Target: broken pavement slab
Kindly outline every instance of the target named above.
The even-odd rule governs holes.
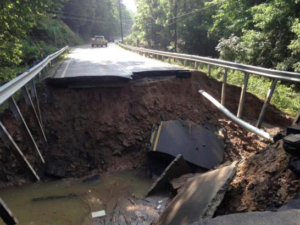
[[[171,193],[175,195],[179,193],[182,189],[182,188],[186,183],[187,181],[197,175],[199,174],[187,173],[189,174],[185,174],[179,177],[174,179],[170,182],[171,186]]]
[[[201,221],[193,223],[188,224],[191,225],[299,225],[300,217],[300,211],[293,209],[295,210],[290,210],[279,212],[272,212],[268,211],[264,212],[253,212],[245,213],[233,214],[222,216],[217,217],[213,219],[205,221]]]
[[[176,120],[170,121],[163,121],[153,130],[151,138],[151,151],[164,153],[176,157],[179,153],[183,156],[186,161],[205,169],[211,169],[221,163],[223,159],[224,146],[224,142],[222,138],[217,135],[219,132],[215,125],[210,124],[200,125],[194,123],[190,121]]]
[[[161,191],[166,191],[168,188],[168,186],[173,179],[176,178],[180,177],[180,176],[191,172],[189,165],[185,162],[184,158],[179,154],[169,165],[164,171],[161,175],[152,185],[146,196],[148,196]]]
[[[194,177],[190,179],[182,189],[178,195],[172,200],[163,213],[160,217],[156,225],[183,225],[197,221],[201,219],[207,219],[212,218],[215,211],[221,202],[230,184],[234,178],[237,170],[237,162],[233,162],[230,166],[226,166],[219,169],[208,172]]]
[[[300,126],[298,125],[293,125],[295,126],[290,126],[286,128],[286,133],[287,135],[294,134],[300,134]]]
[[[300,157],[300,134],[291,134],[283,138],[284,145],[283,146],[286,152],[294,156]]]

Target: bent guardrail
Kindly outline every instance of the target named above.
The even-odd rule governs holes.
[[[48,56],[43,60],[39,63],[10,81],[1,86],[0,87],[0,105],[4,103],[4,102],[8,102],[10,108],[18,124],[28,146],[31,150],[36,152],[40,159],[41,163],[46,163],[33,136],[13,96],[17,92],[21,90],[26,103],[29,109],[33,115],[35,125],[41,138],[43,139],[45,148],[47,143],[47,139],[43,129],[41,115],[35,83],[34,79],[37,79],[38,83],[40,80],[40,75],[43,79],[45,77],[53,61],[56,61],[61,54],[68,50],[68,46],[67,46]],[[40,179],[38,175],[10,134],[1,121],[0,122],[0,137],[4,143],[12,152],[16,158],[30,173],[34,179],[39,181]],[[29,92],[26,86],[28,83],[30,92]]]
[[[156,58],[162,57],[164,60],[164,57],[169,57],[169,63],[172,57],[175,60],[179,59],[184,61],[184,65],[186,65],[187,61],[191,61],[195,63],[195,69],[199,68],[198,67],[198,63],[202,63],[208,65],[208,74],[211,75],[211,66],[221,67],[225,69],[223,76],[223,82],[221,96],[221,105],[225,106],[226,93],[226,89],[228,70],[234,70],[239,71],[244,73],[244,81],[241,92],[237,115],[238,119],[242,117],[242,112],[244,107],[245,97],[246,92],[249,78],[250,74],[258,75],[266,77],[272,79],[272,83],[267,94],[267,96],[261,111],[257,122],[256,127],[260,128],[263,122],[266,110],[270,102],[276,87],[277,81],[281,80],[293,82],[300,82],[300,73],[282,71],[270,69],[248,65],[216,59],[211,58],[185,54],[168,52],[149,49],[138,47],[134,47],[126,45],[119,43],[120,46],[128,50],[147,56],[152,55],[156,55]],[[242,125],[243,123],[241,125],[246,128],[248,128]]]

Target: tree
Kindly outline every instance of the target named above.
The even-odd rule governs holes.
[[[272,0],[266,2],[254,5],[245,10],[248,20],[243,26],[237,26],[237,21],[242,21],[235,17],[233,21],[227,20],[226,24],[229,28],[221,34],[220,33],[223,27],[218,19],[215,22],[214,27],[210,30],[213,32],[217,31],[217,35],[220,35],[226,38],[221,39],[220,44],[227,51],[228,55],[235,55],[235,61],[243,62],[248,64],[283,70],[292,70],[297,67],[298,45],[299,41],[297,35],[299,34],[297,18],[300,11],[300,5],[298,1],[288,0]],[[234,44],[226,39],[230,30],[237,38]],[[224,59],[228,59],[220,47],[220,52]],[[221,18],[219,13],[214,18]],[[226,46],[226,42],[231,44]],[[245,14],[242,11],[241,15]],[[235,13],[237,10],[233,10]]]
[[[39,20],[45,16],[45,12],[50,9],[57,9],[61,8],[63,0],[42,0],[44,1],[36,0],[1,0],[0,3],[0,67],[10,66],[14,65],[18,65],[21,61],[21,57],[22,53],[21,48],[22,47],[21,40],[25,38],[28,32],[34,27],[38,20]]]

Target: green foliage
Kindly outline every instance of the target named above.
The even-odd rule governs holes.
[[[300,29],[298,16],[300,9],[300,5],[298,1],[288,0],[289,1],[279,0],[261,1],[255,2],[245,0],[235,2],[242,5],[236,7],[243,10],[238,13],[234,9],[231,14],[235,14],[235,20],[229,19],[227,15],[226,26],[230,29],[226,29],[220,21],[225,12],[220,9],[215,16],[215,22],[211,32],[220,37],[221,37],[219,44],[223,47],[218,49],[220,56],[224,59],[238,61],[244,63],[282,70],[299,70],[299,41]],[[248,22],[241,26],[236,26],[236,22],[237,18],[246,16]],[[235,42],[232,42],[232,36],[228,37],[228,30],[235,34]],[[230,1],[225,4],[223,5],[228,5]]]
[[[27,34],[36,24],[39,20],[45,16],[45,12],[49,9],[57,9],[61,7],[62,0],[42,0],[44,1],[36,0],[1,0],[0,3],[0,56],[0,67],[9,66],[13,66],[17,65],[21,62],[21,58],[22,53],[21,48],[22,46],[20,42]]]
[[[83,38],[88,39],[96,34],[100,34],[104,35],[108,38],[114,37],[115,38],[120,37],[119,11],[116,0],[41,0],[0,0],[0,81],[6,81],[14,77],[19,68],[32,66],[32,65],[59,48],[68,45],[72,46],[76,45],[83,44]],[[125,35],[129,33],[133,22],[131,13],[121,3],[121,8],[124,20],[123,26]]]
[[[118,1],[112,0],[70,0],[64,4],[64,8],[61,12],[57,14],[72,30],[79,34],[86,39],[90,39],[93,35],[103,35],[108,39],[112,38],[116,38],[120,37],[120,29],[119,14]],[[123,21],[123,29],[125,37],[129,32],[130,34],[133,21],[132,15],[123,4],[121,4],[121,8]]]
[[[2,83],[10,80],[16,77],[16,74],[21,73],[27,70],[26,69],[25,67],[3,67],[1,68],[0,69],[0,83]]]
[[[212,22],[213,7],[203,10],[205,7],[205,0],[142,0],[137,0],[138,11],[135,17],[135,23],[133,28],[133,32],[130,37],[127,43],[136,43],[138,42],[143,45],[147,45],[152,47],[171,51],[184,52],[209,56],[216,56],[215,47],[217,43],[216,40],[209,38],[207,33],[213,21]]]

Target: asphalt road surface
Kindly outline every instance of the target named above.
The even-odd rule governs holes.
[[[51,78],[52,79],[57,81],[66,79],[87,78],[99,78],[103,77],[110,78],[128,80],[134,79],[135,76],[143,75],[144,76],[175,75],[178,73],[189,73],[186,69],[156,60],[144,57],[126,50],[112,43],[107,46],[109,47],[97,48],[93,48],[89,45],[72,49],[70,54],[66,60],[64,60]]]

